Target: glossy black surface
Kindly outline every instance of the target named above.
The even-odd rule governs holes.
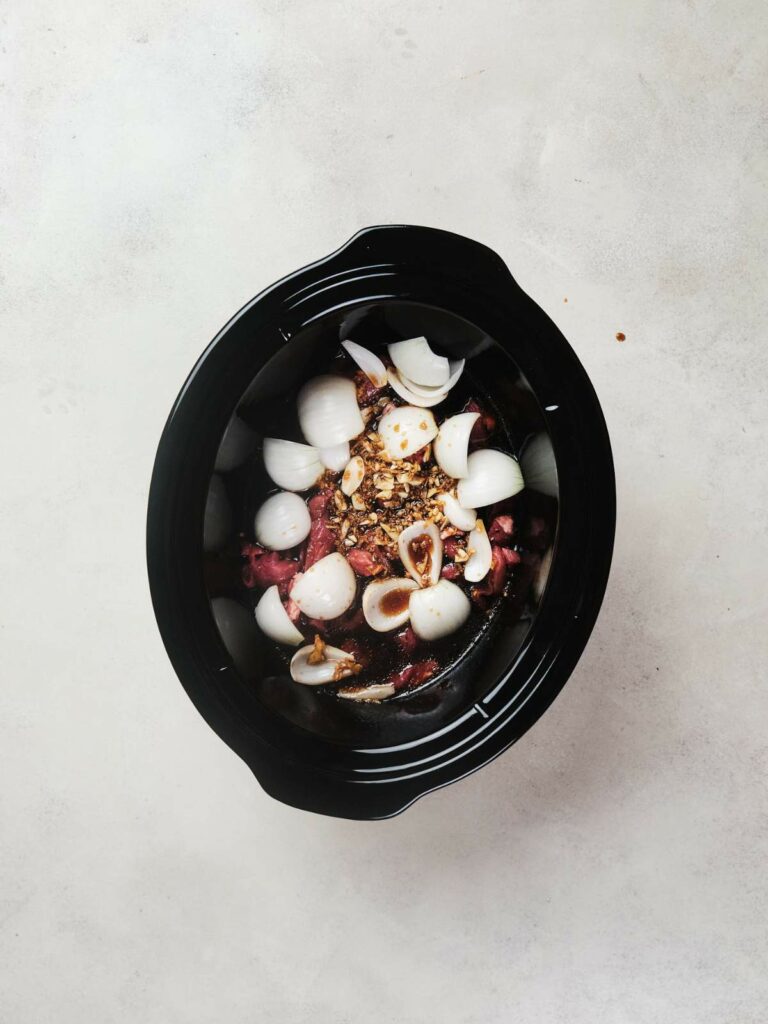
[[[192,372],[173,407],[159,446],[151,487],[148,518],[148,561],[153,603],[166,648],[186,691],[212,727],[249,765],[268,793],[299,808],[354,818],[379,818],[398,813],[421,795],[476,770],[516,740],[539,717],[564,685],[589,636],[604,592],[611,557],[615,517],[614,479],[608,435],[594,391],[569,345],[542,310],[518,286],[493,251],[460,236],[427,228],[392,226],[363,230],[335,253],[274,285],[243,308],[212,342]],[[517,451],[532,432],[548,433],[558,465],[557,543],[546,588],[536,613],[506,600],[486,629],[437,684],[392,705],[347,704],[314,689],[291,684],[270,658],[249,611],[203,549],[204,512],[219,443],[235,409],[253,433],[254,444],[280,420],[296,388],[321,367],[343,338],[391,340],[425,333],[451,355],[469,355],[468,382],[500,411],[512,445]],[[232,508],[219,540],[207,546],[224,550],[252,514],[252,501],[242,488],[254,477],[249,468],[217,476],[216,485]]]

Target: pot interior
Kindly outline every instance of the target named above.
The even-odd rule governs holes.
[[[385,300],[332,310],[296,332],[251,380],[243,382],[243,394],[222,437],[204,514],[204,576],[212,614],[237,673],[227,673],[230,703],[258,729],[266,714],[324,741],[354,747],[390,747],[417,741],[454,725],[510,671],[532,625],[545,590],[557,531],[557,475],[542,410],[526,379],[507,348],[473,324],[451,312],[416,302]],[[469,627],[442,656],[440,673],[421,686],[378,705],[341,700],[322,688],[294,684],[286,669],[293,649],[281,650],[256,627],[253,611],[259,593],[246,589],[241,578],[240,542],[253,540],[253,517],[261,502],[277,488],[266,475],[261,456],[261,440],[268,435],[302,442],[295,411],[297,390],[311,377],[327,370],[343,339],[351,338],[379,353],[390,342],[421,335],[450,358],[467,358],[464,374],[448,400],[437,409],[440,418],[459,411],[467,398],[474,397],[496,415],[499,433],[496,445],[524,460],[534,441],[540,452],[535,464],[536,489],[527,486],[515,499],[515,520],[531,537],[532,552],[489,614],[474,610]]]

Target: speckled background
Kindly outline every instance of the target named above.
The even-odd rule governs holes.
[[[2,281],[0,557],[1,733],[0,1021],[4,1024],[358,1024],[500,1024],[515,1021],[551,1024],[764,1024],[768,1014],[766,724],[768,720],[766,370],[768,8],[760,0],[403,2],[30,0],[2,5]],[[615,446],[620,510],[615,561],[604,610],[585,656],[556,704],[518,746],[485,770],[386,823],[362,824],[312,817],[274,804],[193,710],[167,663],[150,608],[143,553],[145,502],[156,442],[179,384],[208,339],[248,297],[283,274],[334,249],[362,225],[392,221],[444,226],[490,244],[570,338],[601,396]]]

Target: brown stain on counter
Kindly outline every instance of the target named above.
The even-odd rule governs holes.
[[[622,332],[617,332],[615,336],[616,340],[619,342],[624,342],[626,339],[626,335]]]

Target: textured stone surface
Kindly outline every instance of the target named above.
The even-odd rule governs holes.
[[[569,1024],[764,1024],[768,1002],[766,774],[766,351],[766,6],[758,0],[560,4],[530,0],[473,4],[213,0],[116,3],[32,1],[4,7],[0,424],[4,451],[0,499],[1,789],[0,1020],[21,1024],[247,1024],[386,1024],[506,1024],[509,1020]],[[493,246],[574,343],[602,398],[616,451],[620,510],[615,565],[603,613],[588,650],[558,702],[514,750],[474,777],[428,798],[390,823],[358,824],[306,816],[273,803],[197,715],[170,671],[149,606],[143,551],[145,501],[156,441],[180,382],[211,335],[248,297],[279,276],[333,249],[362,225],[393,221],[445,226]]]

